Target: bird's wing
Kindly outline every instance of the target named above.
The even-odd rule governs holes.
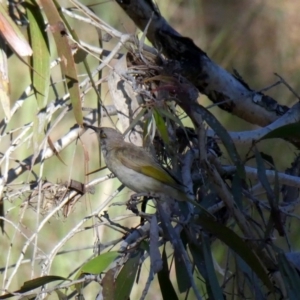
[[[147,153],[145,149],[134,147],[132,150],[131,147],[125,148],[121,147],[115,151],[117,157],[123,165],[140,173],[153,178],[157,180],[175,188],[179,190],[183,190],[183,184],[181,187],[179,182],[174,178],[154,159],[150,153]]]

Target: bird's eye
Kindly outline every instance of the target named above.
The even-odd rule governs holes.
[[[100,138],[106,138],[107,137],[105,133],[102,131],[100,133]]]

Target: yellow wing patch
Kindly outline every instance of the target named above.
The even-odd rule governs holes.
[[[154,158],[142,149],[135,149],[137,148],[131,149],[130,148],[123,149],[125,148],[120,148],[116,150],[116,155],[117,157],[123,165],[140,173],[153,178],[159,181],[175,188],[181,190],[180,182],[178,182],[166,171],[156,162]]]
[[[167,184],[171,186],[175,186],[177,185],[174,179],[166,172],[162,169],[159,168],[159,169],[152,166],[142,166],[141,169],[142,174],[153,178],[159,181]]]

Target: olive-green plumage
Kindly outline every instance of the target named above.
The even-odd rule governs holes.
[[[189,201],[188,197],[184,192],[184,186],[157,162],[157,160],[145,149],[134,145],[130,143],[125,142],[121,133],[114,129],[105,127],[99,128],[92,126],[86,125],[86,127],[91,128],[99,134],[100,138],[101,147],[106,164],[109,170],[114,173],[123,184],[135,192],[140,193],[149,192],[167,195],[177,200],[184,201]]]

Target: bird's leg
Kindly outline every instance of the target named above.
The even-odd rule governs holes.
[[[139,211],[137,207],[137,203],[136,200],[131,199],[127,201],[126,204],[127,209],[132,211],[134,214],[139,215]]]
[[[130,196],[130,198],[126,203],[127,209],[130,210],[137,215],[139,215],[139,211],[137,207],[137,206],[140,202],[144,202],[138,198],[145,196],[145,193],[138,193]]]

